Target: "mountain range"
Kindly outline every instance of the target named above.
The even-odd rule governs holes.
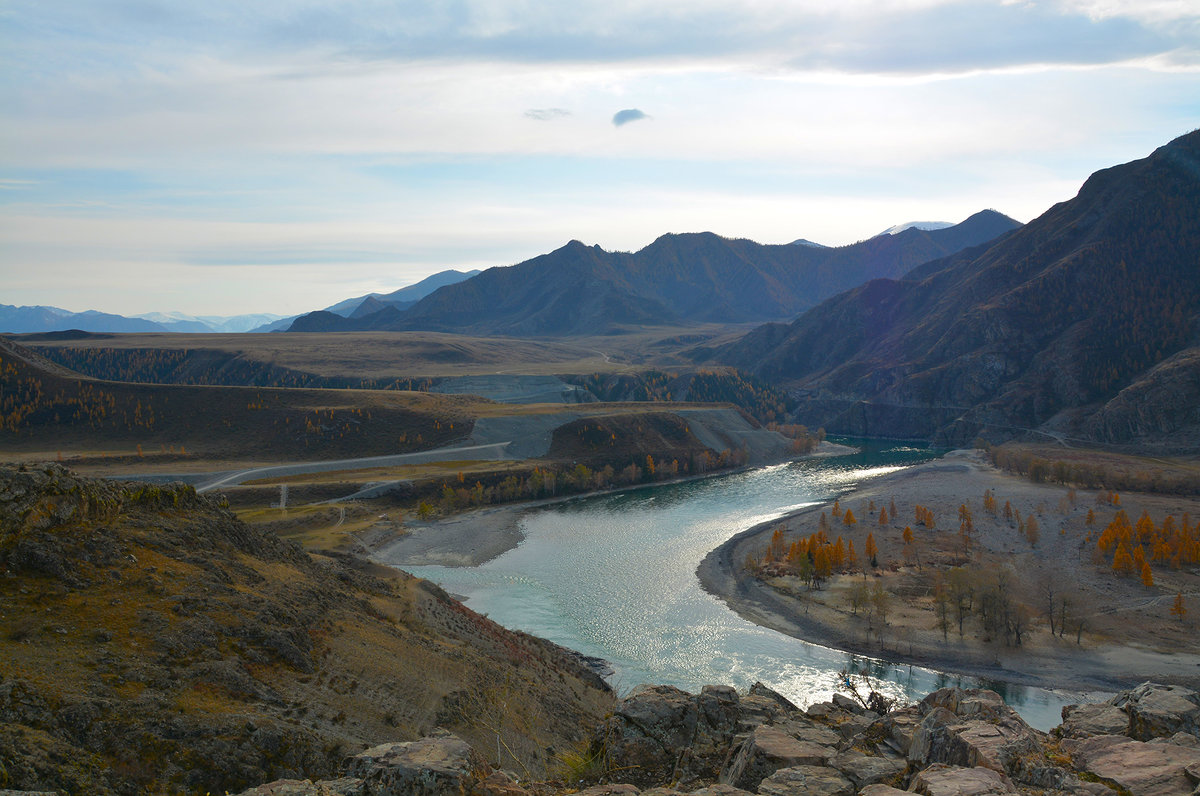
[[[95,311],[74,312],[51,306],[17,306],[0,304],[0,333],[20,334],[27,333],[41,333],[74,330],[102,333],[170,332],[175,333],[222,333],[247,332],[280,319],[278,315],[260,313],[231,316],[193,316],[180,313],[150,313],[132,317]]]
[[[989,241],[1020,226],[1016,220],[987,209],[950,228],[927,230],[911,227],[896,234],[885,234],[849,246],[765,245],[748,240],[724,238],[710,232],[664,235],[638,252],[609,252],[574,240],[552,252],[512,266],[493,268],[435,291],[406,309],[393,304],[343,317],[327,309],[299,317],[288,331],[428,330],[482,335],[563,336],[618,332],[634,326],[692,323],[739,323],[790,318],[837,293],[876,277],[898,277],[917,265]]]
[[[1074,197],[982,250],[971,250],[921,265],[899,279],[876,279],[833,297],[789,324],[764,325],[716,354],[716,359],[786,386],[799,401],[797,420],[838,433],[926,438],[957,446],[980,436],[997,439],[1033,431],[1069,444],[1072,438],[1105,443],[1155,443],[1165,448],[1194,448],[1200,438],[1200,130],[1166,144],[1146,158],[1094,173]]]

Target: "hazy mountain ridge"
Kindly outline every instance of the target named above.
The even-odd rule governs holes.
[[[260,313],[229,316],[192,316],[181,313],[149,313],[133,317],[90,310],[77,312],[46,306],[17,306],[0,304],[0,333],[21,334],[75,330],[104,333],[153,332],[170,332],[181,333],[244,332],[283,316]]]
[[[1035,427],[1113,443],[1169,434],[1194,433],[1200,426],[1194,409],[1200,396],[1192,378],[1180,378],[1197,359],[1183,354],[1199,340],[1200,284],[1196,269],[1200,235],[1200,132],[1174,140],[1147,158],[1094,173],[1074,199],[1062,203],[994,245],[921,265],[901,280],[876,280],[830,299],[791,324],[760,327],[718,357],[766,378],[786,382],[802,401],[798,419],[834,431],[933,438],[960,445],[982,432],[999,438]],[[1135,386],[1140,395],[1169,399],[1157,385],[1169,375],[1181,391],[1168,397],[1174,406],[1136,407],[1120,391]],[[1174,366],[1155,367],[1178,355]]]
[[[489,269],[470,279],[439,289],[406,310],[388,311],[342,321],[321,314],[299,319],[290,330],[427,330],[527,336],[592,334],[620,331],[622,327],[687,322],[736,322],[789,318],[826,297],[878,276],[899,276],[919,264],[992,239],[1020,225],[995,211],[982,211],[953,227],[931,231],[912,229],[838,248],[760,244],[744,239],[727,239],[711,233],[666,234],[636,253],[610,252],[574,240],[558,250],[512,266]]]

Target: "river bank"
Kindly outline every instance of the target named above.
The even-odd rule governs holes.
[[[1071,501],[1067,488],[1033,483],[991,468],[976,451],[955,451],[938,460],[873,479],[840,497],[840,507],[852,509],[861,521],[852,528],[834,520],[829,536],[845,535],[862,551],[869,530],[880,548],[879,567],[862,574],[835,575],[818,591],[808,591],[794,578],[759,579],[744,568],[747,557],[761,557],[776,528],[782,528],[788,540],[816,533],[821,513],[830,514],[831,504],[806,508],[738,534],[709,554],[696,570],[702,586],[747,620],[813,643],[859,654],[971,676],[1055,689],[1110,691],[1148,680],[1200,684],[1200,647],[1192,614],[1180,622],[1167,611],[1175,594],[1200,592],[1200,575],[1155,567],[1156,586],[1148,587],[1133,579],[1116,577],[1105,565],[1093,563],[1091,533],[1099,531],[1116,510],[1096,503],[1096,493],[1079,491]],[[971,507],[976,525],[971,566],[982,580],[1004,571],[1013,592],[1028,609],[1029,630],[1020,647],[989,639],[968,617],[961,638],[954,626],[944,637],[932,608],[935,572],[950,569],[959,543],[957,510],[963,503]],[[1135,520],[1144,509],[1158,522],[1167,514],[1200,513],[1200,501],[1176,496],[1121,495],[1123,507]],[[850,607],[849,594],[863,578],[892,595],[884,632]],[[1007,501],[1025,517],[1038,517],[1043,529],[1036,545],[1019,535],[1008,521],[989,515],[982,507],[983,493],[990,488],[1001,506]],[[1047,582],[1076,602],[1065,634],[1051,636],[1042,603]],[[924,563],[920,568],[904,561],[902,533],[907,524],[918,534],[916,551]],[[929,531],[913,523],[917,504],[931,511],[945,530]],[[894,506],[898,520],[880,525],[870,502],[881,508]],[[1095,527],[1085,525],[1089,507],[1100,520]],[[1084,625],[1077,644],[1073,620]]]
[[[478,566],[516,547],[524,538],[520,528],[520,515],[531,509],[618,492],[645,489],[729,475],[751,468],[739,468],[684,477],[638,486],[569,495],[534,501],[525,501],[470,510],[429,521],[410,521],[406,523],[408,533],[402,536],[387,535],[374,542],[368,541],[371,561],[395,567],[434,565],[457,567]],[[845,455],[855,452],[853,448],[824,440],[815,452],[794,459],[801,460]]]

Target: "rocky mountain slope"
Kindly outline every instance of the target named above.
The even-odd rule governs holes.
[[[583,740],[583,732],[611,706],[611,691],[574,654],[539,639],[506,630],[467,609],[430,583],[353,561],[311,556],[271,534],[246,526],[215,501],[180,485],[160,487],[78,478],[55,464],[36,468],[0,467],[0,787],[91,794],[224,793],[280,777],[333,777],[345,757],[387,740],[413,740],[441,725],[465,739],[492,765],[544,773],[548,757]]]
[[[830,299],[792,323],[763,326],[719,354],[721,360],[788,386],[800,401],[799,421],[843,433],[930,438],[950,444],[968,443],[978,435],[998,440],[1035,429],[1106,443],[1159,442],[1169,447],[1193,448],[1200,439],[1200,389],[1195,368],[1200,322],[1200,131],[1168,143],[1147,158],[1093,174],[1077,195],[982,251],[970,251],[920,266],[899,280],[876,280]]]
[[[759,244],[748,240],[726,239],[711,233],[665,235],[637,253],[609,252],[574,240],[556,251],[510,267],[489,269],[470,279],[442,288],[405,310],[389,307],[368,315],[347,319],[325,311],[297,318],[290,331],[423,330],[530,336],[598,334],[638,325],[664,325],[685,322],[741,322],[788,318],[831,295],[877,277],[897,277],[917,265],[990,240],[1020,225],[990,209],[976,214],[951,228],[930,231],[911,229],[838,248]]]
[[[349,760],[343,779],[324,782],[276,782],[246,791],[240,796],[319,796],[390,796],[394,794],[518,796],[576,793],[580,796],[751,796],[902,796],[1001,796],[1021,794],[1044,796],[1194,796],[1200,779],[1200,695],[1187,689],[1147,683],[1101,704],[1067,707],[1062,725],[1048,734],[1032,729],[992,691],[947,688],[936,691],[917,704],[893,710],[869,699],[866,706],[842,694],[802,711],[760,683],[743,695],[726,686],[707,686],[697,695],[667,686],[646,686],[635,690],[594,733],[589,748],[560,782],[522,787],[507,774],[491,770],[460,740],[444,733],[414,743],[381,745]]]

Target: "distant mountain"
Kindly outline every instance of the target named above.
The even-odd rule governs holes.
[[[489,269],[470,279],[438,289],[408,309],[386,308],[374,313],[341,321],[319,314],[299,318],[290,330],[423,330],[520,336],[575,335],[617,332],[633,326],[704,322],[737,322],[789,318],[840,291],[880,276],[899,276],[919,264],[992,239],[1020,225],[995,211],[984,211],[947,230],[924,231],[915,229],[838,248],[762,244],[705,233],[664,235],[637,253],[610,252],[574,240],[558,250],[513,266]]]
[[[152,313],[131,317],[94,311],[74,312],[54,307],[0,305],[0,333],[18,334],[55,332],[73,330],[102,333],[173,332],[191,333],[240,332],[281,317],[276,315],[258,314],[220,317],[216,316],[195,317],[179,313]]]
[[[416,283],[385,294],[373,293],[344,300],[309,315],[318,315],[312,319],[301,323],[295,331],[332,331],[337,322],[323,317],[319,313],[328,313],[345,318],[358,318],[379,312],[389,306],[399,309],[409,308],[418,301],[441,287],[468,279],[480,273],[479,269],[468,271],[446,270],[434,274]],[[251,330],[257,332],[289,331],[297,320],[306,316],[291,316],[265,324]]]
[[[134,316],[162,324],[170,331],[180,332],[233,333],[248,332],[261,325],[280,320],[284,317],[276,314],[261,313],[245,314],[233,316],[193,316],[178,312],[162,313],[155,312]]]
[[[825,245],[801,238],[794,241],[789,245],[804,246],[823,249],[824,248],[830,248]]]
[[[1199,130],[1171,142],[1144,159],[1095,173],[1074,197],[991,245],[919,266],[901,280],[879,279],[833,297],[792,323],[762,326],[717,356],[720,360],[789,386],[801,403],[796,419],[832,432],[930,438],[949,444],[970,443],[978,434],[994,440],[1032,431],[1108,443],[1149,442],[1185,449],[1200,448],[1200,195],[1200,134]]]
[[[54,307],[0,305],[0,333],[20,334],[70,330],[75,329],[94,332],[157,332],[168,331],[163,325],[148,320],[92,311],[77,313]]]
[[[360,312],[363,304],[370,300],[376,300],[371,306],[386,304],[409,306],[443,286],[456,283],[477,275],[481,271],[477,269],[469,271],[447,270],[436,273],[416,283],[385,294],[375,293],[344,300],[324,309],[326,311],[347,317],[365,314]]]
[[[931,221],[912,221],[892,226],[878,235],[896,235],[908,229],[913,228],[928,231],[939,230],[954,226],[953,222]]]

